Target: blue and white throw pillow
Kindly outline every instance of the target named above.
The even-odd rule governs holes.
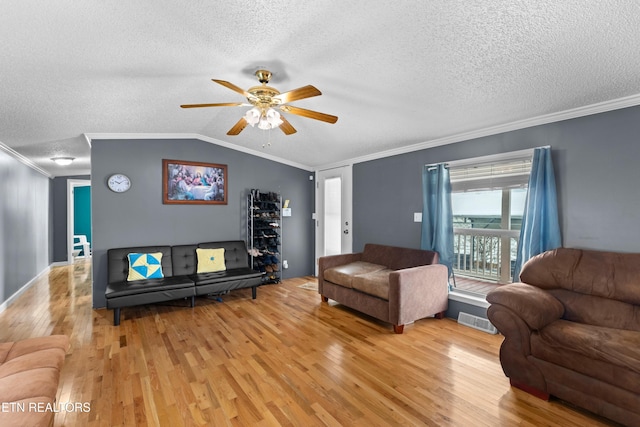
[[[161,251],[156,253],[128,253],[129,267],[129,271],[127,281],[132,281],[149,279],[162,278],[164,277],[162,269],[162,255]]]

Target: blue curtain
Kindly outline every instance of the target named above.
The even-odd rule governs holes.
[[[421,248],[438,252],[440,263],[448,267],[450,277],[452,273],[454,254],[453,220],[451,198],[451,188],[449,171],[443,163],[436,166],[425,166],[423,173],[423,210],[421,240]]]
[[[529,259],[538,254],[561,246],[561,239],[558,215],[556,186],[550,148],[535,148],[533,158],[521,228],[516,260],[513,276],[513,282],[518,282],[522,265]]]

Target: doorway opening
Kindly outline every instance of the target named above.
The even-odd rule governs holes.
[[[349,165],[330,169],[317,171],[316,178],[316,259],[315,268],[317,276],[318,265],[317,261],[320,256],[348,253],[352,252],[352,166]]]
[[[91,180],[85,180],[71,179],[67,181],[67,262],[71,264],[76,257],[83,257],[88,260],[91,255],[92,228],[91,221]]]

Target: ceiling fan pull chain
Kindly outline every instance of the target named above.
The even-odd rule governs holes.
[[[264,138],[268,138],[267,139],[266,145],[265,143],[263,143],[262,148],[269,147],[271,146],[271,128],[270,128],[265,132],[267,135],[268,136],[263,136],[263,140]]]

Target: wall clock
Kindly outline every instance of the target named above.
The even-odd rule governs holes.
[[[109,189],[115,192],[120,193],[127,191],[131,186],[131,181],[129,177],[123,174],[114,174],[109,177],[107,182]]]

